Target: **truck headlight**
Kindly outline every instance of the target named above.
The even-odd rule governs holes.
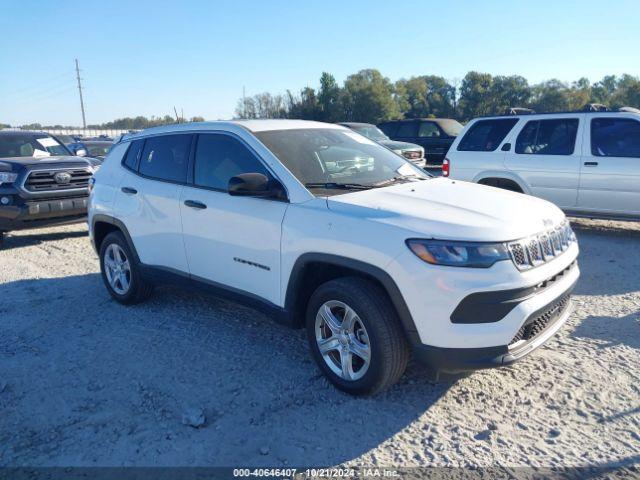
[[[17,178],[17,173],[14,173],[0,172],[0,185],[4,183],[11,184],[15,182]]]
[[[448,241],[442,240],[408,239],[406,243],[410,250],[423,261],[435,265],[480,268],[489,268],[497,262],[510,259],[508,250],[505,244],[501,243],[469,242]]]

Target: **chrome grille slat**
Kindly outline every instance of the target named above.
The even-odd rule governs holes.
[[[30,192],[43,192],[73,190],[87,188],[92,174],[91,170],[81,168],[75,169],[54,169],[48,170],[36,170],[29,173],[24,183],[24,189]],[[56,182],[55,175],[60,172],[69,173],[71,177],[68,183],[62,184]]]
[[[530,237],[509,243],[508,248],[513,262],[519,270],[525,270],[536,267],[550,261],[568,249],[572,243],[576,241],[568,221],[564,221],[560,226]]]

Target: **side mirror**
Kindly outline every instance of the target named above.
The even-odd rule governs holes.
[[[233,177],[229,180],[228,187],[228,193],[233,196],[241,196],[265,198],[281,198],[283,195],[283,187],[275,180],[270,180],[266,175],[259,173],[244,173]]]
[[[79,147],[80,148],[74,148],[74,152],[75,156],[78,156],[83,157],[87,155],[87,151],[83,148]]]

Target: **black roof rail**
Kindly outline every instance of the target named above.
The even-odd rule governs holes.
[[[527,108],[521,107],[507,107],[504,112],[503,115],[525,115],[536,114],[535,110]]]
[[[590,112],[607,112],[611,110],[606,106],[602,104],[596,103],[591,103],[584,106],[583,111]]]

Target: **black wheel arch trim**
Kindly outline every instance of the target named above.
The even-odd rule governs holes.
[[[381,268],[365,262],[333,254],[308,252],[299,256],[292,269],[287,286],[285,300],[285,310],[293,315],[300,290],[301,277],[307,265],[314,263],[321,263],[349,269],[374,278],[383,286],[395,308],[408,341],[413,345],[421,344],[420,338],[412,316],[400,290],[391,276]]]
[[[92,239],[95,251],[99,253],[100,247],[96,242],[95,231],[96,224],[101,223],[105,223],[116,227],[124,235],[125,239],[137,262],[140,263],[140,260],[136,248],[125,224],[121,221],[111,216],[102,214],[95,214],[92,219],[92,226],[91,231],[93,232]]]

